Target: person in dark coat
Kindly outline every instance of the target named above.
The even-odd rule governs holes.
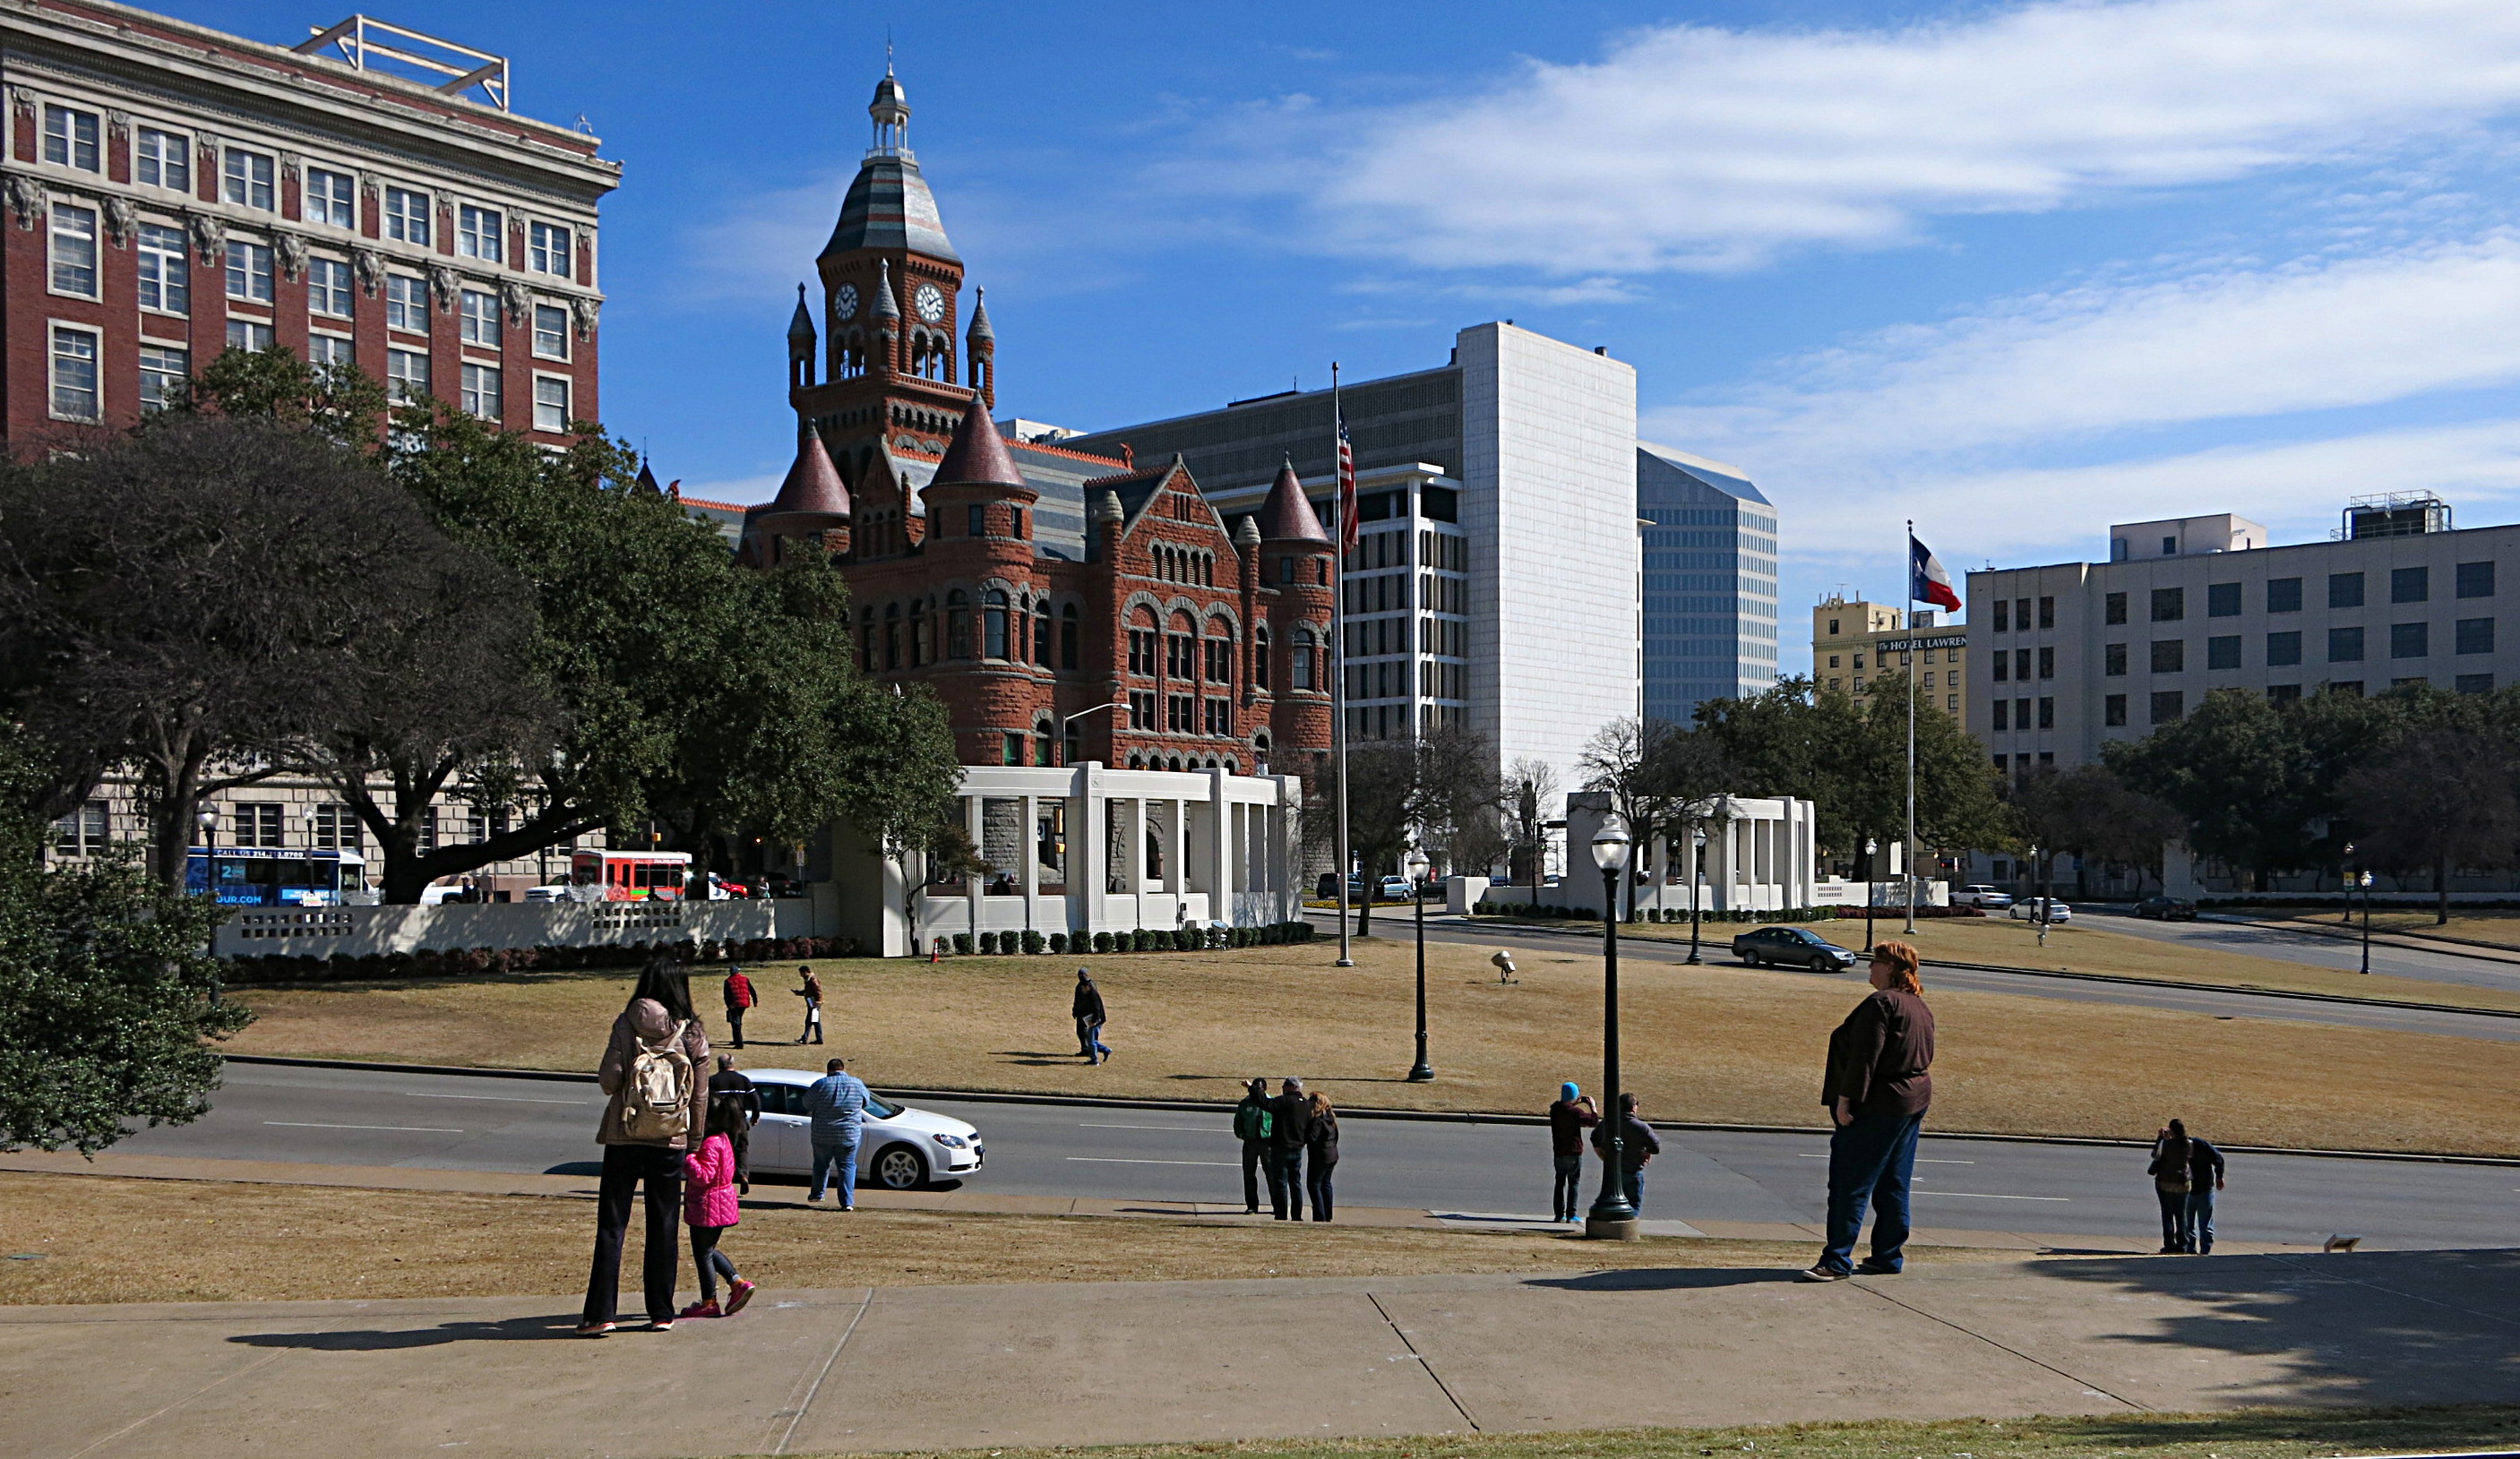
[[[1857,1274],[1894,1274],[1902,1268],[1910,1226],[1910,1192],[1918,1134],[1933,1092],[1928,1071],[1935,1052],[1935,1018],[1921,995],[1920,956],[1911,945],[1893,941],[1875,946],[1868,975],[1874,993],[1855,1008],[1831,1036],[1821,1100],[1832,1118],[1826,1245],[1816,1266],[1800,1274],[1807,1281],[1835,1281]],[[1871,1256],[1859,1268],[1852,1254],[1868,1202],[1874,1213]]]
[[[1313,1205],[1313,1219],[1320,1223],[1333,1219],[1332,1174],[1339,1158],[1337,1117],[1326,1093],[1315,1092],[1310,1097],[1307,1110],[1310,1126],[1306,1139],[1307,1165],[1305,1183]]]
[[[1085,967],[1079,967],[1071,1003],[1071,1011],[1082,1055],[1093,1065],[1107,1059],[1111,1050],[1101,1041],[1099,1032],[1107,1020],[1102,996]]]
[[[1582,1159],[1586,1130],[1598,1125],[1600,1114],[1596,1100],[1583,1094],[1576,1083],[1561,1083],[1561,1097],[1547,1108],[1552,1134],[1553,1174],[1552,1216],[1558,1223],[1573,1223],[1577,1218],[1581,1201]]]
[[[757,1124],[763,1109],[760,1093],[748,1076],[736,1069],[732,1055],[721,1054],[717,1056],[717,1070],[708,1080],[708,1093],[712,1100],[725,1096],[734,1098],[743,1113],[743,1122],[729,1133],[735,1163],[735,1176],[741,1194],[749,1194],[748,1133]]]
[[[1658,1136],[1641,1116],[1639,1096],[1632,1092],[1620,1094],[1615,1126],[1606,1120],[1596,1125],[1590,1137],[1597,1154],[1606,1161],[1608,1140],[1614,1128],[1622,1139],[1621,1186],[1631,1209],[1641,1213],[1644,1183],[1644,1167],[1660,1150]]]
[[[1282,1082],[1281,1096],[1271,1102],[1273,1128],[1266,1171],[1275,1218],[1301,1220],[1304,1216],[1305,1192],[1302,1174],[1304,1156],[1310,1134],[1310,1106],[1300,1079],[1289,1078]]]
[[[1261,1172],[1268,1159],[1271,1143],[1270,1133],[1274,1114],[1264,1079],[1253,1079],[1246,1082],[1244,1096],[1236,1109],[1233,1127],[1241,1147],[1241,1169],[1247,1215],[1259,1215]]]
[[[2204,1140],[2189,1135],[2182,1120],[2174,1119],[2157,1134],[2147,1173],[2153,1176],[2163,1220],[2164,1244],[2160,1254],[2211,1254],[2214,1193],[2225,1185],[2226,1163],[2222,1153]]]

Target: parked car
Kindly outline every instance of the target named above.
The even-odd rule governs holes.
[[[1734,956],[1749,965],[1801,966],[1817,972],[1841,972],[1852,968],[1861,960],[1860,954],[1829,942],[1801,927],[1772,926],[1757,928],[1736,936],[1732,944]]]
[[[962,1121],[871,1096],[863,1126],[857,1163],[860,1180],[890,1190],[912,1190],[942,1179],[959,1179],[978,1172],[984,1162],[983,1140],[975,1127]],[[813,1168],[807,1088],[823,1076],[793,1069],[745,1070],[760,1095],[763,1113],[749,1139],[749,1165],[754,1172],[810,1176]]]
[[[1961,887],[1951,899],[1953,906],[1974,906],[1984,909],[2002,909],[2013,905],[2014,897],[1991,885],[1974,884]]]
[[[2193,900],[2164,896],[2155,896],[2139,902],[2134,909],[2135,916],[2164,920],[2197,920],[2197,908]]]
[[[2068,905],[2049,899],[2031,897],[2014,902],[2007,914],[2014,919],[2041,920],[2041,906],[2047,907],[2045,920],[2053,925],[2071,921],[2072,909]]]
[[[523,900],[528,903],[559,903],[570,901],[571,883],[558,882],[529,887],[524,891]]]

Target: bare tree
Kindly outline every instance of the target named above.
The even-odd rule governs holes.
[[[2139,876],[2157,866],[2162,843],[2180,833],[2182,823],[2172,813],[2127,786],[2107,765],[2090,763],[2059,771],[2052,767],[2039,767],[2021,776],[2009,789],[2010,809],[2021,836],[2045,855],[2064,851],[2078,857],[2076,897],[2088,896],[2088,868],[2093,861],[2136,867]]]
[[[1536,894],[1543,882],[1547,845],[1547,832],[1552,807],[1559,807],[1560,789],[1555,768],[1545,761],[1527,757],[1515,760],[1506,776],[1506,810],[1512,833],[1514,849],[1525,859],[1529,885]]]
[[[2433,877],[2438,924],[2449,921],[2448,875],[2452,865],[2488,868],[2513,865],[2520,837],[2520,798],[2514,798],[2515,753],[2509,738],[2486,729],[2450,725],[2416,729],[2396,739],[2384,761],[2350,772],[2341,787],[2346,807],[2362,828],[2361,853],[2365,863],[2393,870],[2430,869]]]

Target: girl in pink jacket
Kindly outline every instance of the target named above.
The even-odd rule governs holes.
[[[741,1278],[732,1260],[717,1247],[723,1232],[741,1221],[733,1137],[743,1126],[746,1114],[740,1100],[729,1094],[709,1099],[704,1141],[685,1159],[684,1199],[692,1252],[698,1270],[701,1301],[681,1311],[684,1318],[710,1318],[735,1315],[750,1301],[757,1285]],[[729,1284],[729,1297],[722,1310],[716,1295],[716,1279],[722,1272]]]

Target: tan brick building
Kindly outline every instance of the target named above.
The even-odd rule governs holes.
[[[1847,692],[1860,702],[1868,702],[1871,683],[1885,668],[1914,673],[1920,692],[1919,705],[1939,709],[1965,721],[1965,625],[1940,622],[1933,609],[1915,611],[1912,623],[1900,607],[1833,595],[1813,608],[1813,677],[1820,689]]]

